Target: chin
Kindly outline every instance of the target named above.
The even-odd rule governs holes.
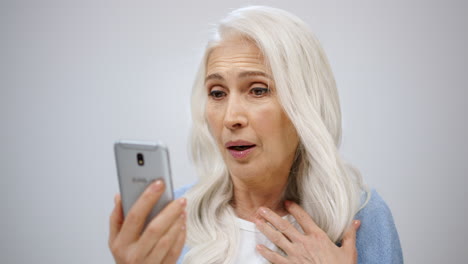
[[[231,164],[227,166],[231,177],[236,177],[236,178],[245,180],[258,178],[265,173],[265,171],[261,171],[259,170],[259,166],[255,163],[249,163],[245,162],[247,163],[241,163]]]

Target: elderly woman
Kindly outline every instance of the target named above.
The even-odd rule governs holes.
[[[164,190],[164,184],[159,181],[152,184],[134,205],[127,218],[123,220],[120,197],[116,195],[116,205],[111,217],[109,245],[117,263],[173,263],[178,260],[186,263],[402,263],[402,256],[398,236],[389,210],[377,193],[368,191],[357,171],[343,161],[338,152],[341,135],[341,116],[338,95],[333,76],[325,55],[317,40],[301,20],[285,11],[264,7],[249,7],[234,11],[220,23],[214,39],[209,42],[193,89],[192,102],[193,123],[192,136],[192,154],[200,179],[195,185],[176,192],[176,196],[185,196],[172,202],[142,231],[145,218]]]

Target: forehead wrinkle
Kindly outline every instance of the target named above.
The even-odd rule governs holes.
[[[264,65],[266,64],[262,53],[257,46],[253,45],[243,45],[240,52],[232,53],[232,49],[238,49],[238,42],[224,42],[224,43],[212,49],[209,53],[207,61],[207,65],[209,68],[213,64],[220,62],[232,60],[236,60],[240,59],[243,60],[247,59],[249,63],[250,62],[255,64]],[[215,58],[213,61],[213,57]]]
[[[266,77],[271,77],[269,74],[270,70],[264,62],[253,56],[248,56],[240,54],[240,55],[233,56],[229,57],[225,56],[221,57],[216,57],[208,61],[206,68],[206,75],[207,77],[213,74],[217,73],[222,76],[222,72],[228,69],[244,72],[243,74],[238,74],[242,77],[258,75],[263,75]],[[219,76],[212,76],[217,78],[215,79],[220,79]]]
[[[207,62],[207,67],[215,67],[217,64],[222,63],[227,63],[231,64],[233,61],[239,63],[253,64],[263,66],[265,66],[265,63],[261,56],[260,58],[255,54],[243,53],[239,53],[237,54],[228,55],[226,54],[217,54],[215,55],[211,54]]]
[[[220,80],[224,82],[227,71],[231,72],[232,71],[237,72],[238,78],[256,76],[262,76],[273,80],[270,74],[270,70],[265,60],[262,52],[258,48],[258,47],[250,42],[240,41],[227,41],[212,49],[209,53],[206,64],[206,72],[205,83],[210,80]],[[240,50],[238,49],[240,45]]]

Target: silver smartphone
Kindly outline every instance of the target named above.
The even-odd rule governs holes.
[[[145,227],[168,203],[174,199],[168,148],[163,144],[159,142],[145,142],[122,140],[114,143],[114,149],[116,161],[118,177],[124,215],[126,216],[143,191],[154,181],[159,179],[165,182],[165,191],[150,213],[145,223]]]

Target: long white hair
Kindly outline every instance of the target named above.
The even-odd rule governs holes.
[[[362,191],[368,192],[358,171],[343,161],[338,152],[341,139],[341,114],[337,89],[332,72],[326,57],[318,41],[303,21],[288,12],[270,7],[251,6],[233,11],[219,24],[214,38],[209,42],[193,88],[191,107],[193,120],[191,143],[192,157],[200,178],[198,182],[186,195],[188,201],[187,244],[190,248],[184,259],[184,263],[231,263],[235,257],[239,241],[239,229],[234,211],[230,204],[233,197],[233,184],[219,150],[209,130],[205,116],[205,106],[207,98],[207,92],[204,85],[206,63],[210,53],[222,40],[234,35],[239,35],[251,40],[258,46],[271,70],[277,89],[277,96],[285,112],[295,127],[300,140],[295,160],[290,173],[284,199],[290,199],[299,203],[310,215],[321,229],[335,242],[339,241],[360,208]]]

